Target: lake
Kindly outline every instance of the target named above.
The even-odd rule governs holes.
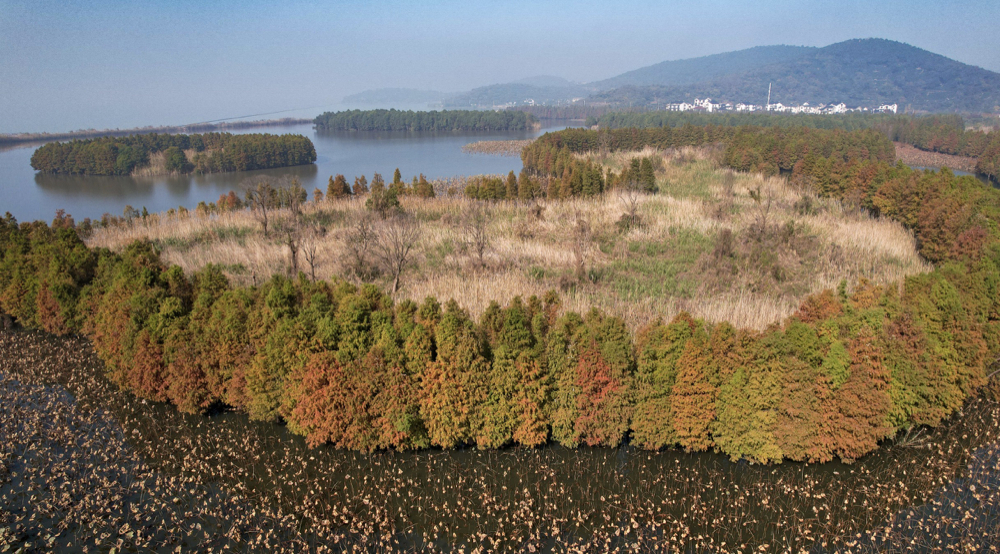
[[[157,212],[180,206],[193,208],[201,201],[212,202],[232,190],[239,190],[242,182],[253,175],[295,176],[310,193],[316,186],[325,192],[328,178],[339,173],[345,175],[352,184],[355,176],[366,175],[370,181],[373,173],[378,172],[390,180],[397,166],[407,182],[420,173],[431,179],[480,174],[503,174],[520,171],[522,164],[518,157],[500,157],[464,153],[461,146],[481,140],[528,139],[583,123],[566,121],[544,121],[542,129],[535,131],[475,133],[417,133],[395,132],[370,133],[318,132],[310,124],[238,130],[233,133],[296,133],[309,137],[317,149],[317,163],[310,165],[259,171],[174,177],[164,176],[144,178],[95,176],[41,175],[30,167],[30,159],[38,144],[0,151],[0,214],[8,211],[21,221],[40,219],[50,221],[58,209],[64,209],[79,221],[86,217],[97,219],[103,214],[121,215],[126,205]]]

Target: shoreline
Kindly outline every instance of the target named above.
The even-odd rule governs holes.
[[[116,137],[140,134],[162,133],[167,134],[178,134],[199,133],[274,126],[294,125],[312,123],[313,119],[291,118],[269,120],[239,121],[215,123],[199,123],[175,126],[152,126],[127,129],[79,130],[62,133],[24,133],[0,134],[0,147],[32,143],[43,143],[78,139],[108,137]]]

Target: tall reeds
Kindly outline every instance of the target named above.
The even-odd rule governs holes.
[[[481,204],[461,194],[469,179],[460,177],[434,181],[435,199],[402,196],[402,208],[420,222],[422,232],[408,277],[395,296],[420,301],[429,294],[445,301],[452,298],[478,317],[491,301],[561,290],[564,308],[586,313],[593,306],[624,318],[634,330],[658,318],[669,319],[683,309],[713,322],[727,320],[739,327],[761,329],[791,314],[806,295],[861,278],[883,285],[897,282],[905,276],[932,270],[918,255],[912,234],[893,221],[873,217],[833,199],[818,199],[779,178],[735,173],[716,167],[713,150],[686,148],[665,152],[648,149],[638,153],[617,153],[599,160],[611,167],[627,164],[633,156],[657,156],[659,194],[639,196],[635,207],[643,224],[622,231],[615,225],[628,208],[612,192],[592,199],[576,198],[561,201],[495,202],[484,230],[490,247],[479,254],[470,248],[466,215]],[[156,214],[96,230],[87,244],[119,250],[140,237],[150,239],[162,249],[164,259],[190,274],[210,263],[222,266],[237,285],[250,285],[273,274],[285,272],[290,254],[284,242],[264,236],[248,210],[203,214]],[[345,262],[346,241],[357,221],[367,216],[363,199],[348,197],[304,204],[304,219],[323,226],[326,232],[316,239],[317,279],[349,275]],[[681,280],[699,285],[677,293],[651,292],[640,297],[624,293],[625,283],[660,281],[656,266],[674,260],[671,248],[683,247],[687,236],[703,237],[679,273]],[[770,234],[790,225],[794,236],[774,251],[779,258],[762,269],[747,246],[756,221],[754,193],[771,198]],[[735,274],[723,279],[712,252],[723,229],[736,238]],[[585,246],[583,279],[574,252],[573,226],[585,219],[593,239]]]

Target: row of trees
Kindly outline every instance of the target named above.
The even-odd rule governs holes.
[[[517,177],[512,170],[505,179],[498,176],[482,176],[471,179],[463,191],[467,197],[478,200],[497,201],[529,201],[536,198],[546,197],[551,200],[563,200],[575,197],[595,197],[613,189],[625,189],[636,192],[653,193],[658,191],[655,180],[654,159],[649,157],[635,158],[618,175],[610,170],[605,173],[601,166],[590,161],[580,161],[568,156],[571,161],[560,166],[563,170],[559,179],[549,175],[534,176],[526,167]]]
[[[378,109],[376,110],[352,110],[337,112],[326,112],[316,117],[314,123],[317,129],[335,131],[517,131],[530,130],[536,126],[537,118],[525,112],[511,111],[446,110],[440,111],[406,111]]]
[[[492,201],[514,201],[518,200],[527,201],[543,196],[543,183],[529,175],[526,171],[522,170],[520,177],[516,176],[511,170],[505,179],[498,176],[482,176],[470,179],[464,190],[466,196],[473,199]]]
[[[895,116],[872,126],[886,133],[892,140],[912,145],[921,150],[979,158],[991,144],[1000,141],[1000,132],[985,132],[981,130],[966,130],[963,118],[956,114],[917,117],[909,116]]]
[[[276,276],[259,287],[235,288],[211,265],[191,276],[163,264],[149,243],[137,242],[120,254],[86,248],[65,220],[19,224],[10,217],[0,223],[0,309],[25,325],[57,333],[82,332],[91,338],[113,381],[147,399],[172,402],[184,411],[199,412],[219,402],[245,410],[256,420],[283,421],[311,443],[356,449],[529,445],[555,441],[565,445],[616,445],[626,440],[650,450],[678,445],[690,451],[711,449],[756,461],[854,459],[876,448],[879,441],[908,426],[940,423],[983,383],[1000,350],[1000,193],[969,177],[916,171],[862,155],[825,157],[809,152],[792,161],[793,178],[831,197],[850,198],[911,228],[937,269],[886,289],[861,282],[849,293],[846,286],[809,297],[792,318],[763,332],[739,330],[725,323],[709,324],[682,313],[671,322],[654,322],[633,337],[621,320],[593,311],[585,315],[561,312],[556,294],[491,305],[477,322],[453,302],[394,302],[376,287]],[[756,153],[775,166],[780,163],[771,141],[774,131],[760,131]],[[862,141],[846,151],[863,153],[864,134],[848,134]],[[754,142],[743,136],[741,146],[750,149]]]
[[[739,127],[753,126],[758,127],[807,128],[850,131],[873,129],[880,131],[893,141],[905,143],[922,150],[978,158],[977,172],[995,179],[1000,173],[1000,131],[967,130],[964,119],[957,114],[926,116],[875,114],[849,114],[833,116],[826,115],[754,113],[746,114],[653,111],[649,112],[612,112],[587,119],[587,126],[598,125],[603,129],[652,128],[679,128],[689,125]]]
[[[94,175],[130,175],[136,170],[149,166],[151,155],[162,152],[165,158],[165,171],[177,173],[205,173],[254,170],[308,164],[316,161],[316,152],[311,140],[301,135],[244,134],[214,133],[187,135],[159,134],[153,133],[134,135],[48,143],[37,149],[32,156],[31,164],[34,169],[46,173]]]
[[[815,129],[811,128],[694,126],[688,124],[678,128],[664,127],[637,129],[590,130],[571,129],[543,135],[522,151],[522,160],[526,170],[535,175],[554,177],[574,182],[569,195],[580,195],[587,177],[594,171],[591,163],[575,155],[586,152],[610,153],[616,151],[634,151],[649,147],[665,149],[721,143],[725,145],[724,164],[740,171],[751,171],[772,174],[791,170],[796,162],[809,156],[840,160],[865,160],[891,162],[895,159],[894,145],[881,133],[871,129],[852,131]],[[654,159],[636,159],[618,175],[610,175],[604,178],[600,189],[637,184],[644,190],[651,192],[656,190],[653,174]]]

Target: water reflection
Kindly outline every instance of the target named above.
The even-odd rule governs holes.
[[[150,179],[135,179],[130,177],[114,176],[52,175],[36,173],[34,177],[35,184],[44,191],[69,199],[80,197],[85,198],[91,198],[118,199],[130,194],[132,198],[143,198],[151,196],[155,182]]]

